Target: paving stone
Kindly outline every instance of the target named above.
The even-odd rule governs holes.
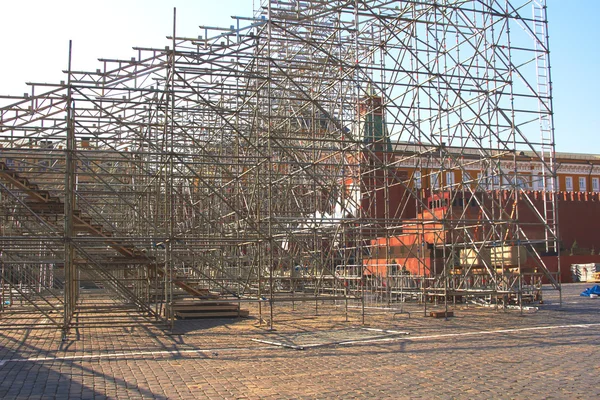
[[[505,311],[458,304],[452,309],[456,316],[447,320],[427,318],[420,305],[407,303],[402,307],[411,311],[410,319],[375,310],[365,316],[369,328],[410,332],[408,336],[387,337],[362,329],[360,309],[353,308],[346,323],[342,305],[319,304],[319,317],[314,317],[314,303],[275,307],[275,332],[270,332],[255,319],[197,320],[177,321],[174,334],[168,335],[152,324],[134,328],[82,328],[63,343],[59,332],[51,330],[0,331],[0,399],[34,398],[145,399],[199,398],[230,399],[363,398],[564,398],[593,397],[600,394],[600,388],[596,383],[600,368],[595,361],[600,355],[600,300],[578,297],[585,285],[564,285],[564,308],[558,308],[556,292],[545,292],[545,304],[536,312]],[[251,339],[318,340],[323,346],[298,350],[270,345]],[[358,342],[343,344],[334,344],[349,335]],[[258,309],[250,307],[255,317]]]

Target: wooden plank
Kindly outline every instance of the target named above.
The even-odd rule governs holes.
[[[187,306],[182,307],[180,306],[170,308],[175,312],[179,312],[208,311],[212,311],[216,312],[223,311],[236,311],[239,309],[237,305],[233,306],[212,306],[214,307],[208,306],[192,306],[194,307]]]
[[[46,197],[42,196],[39,192],[35,190],[31,190],[28,185],[24,182],[24,178],[19,177],[16,173],[0,172],[0,177],[7,181],[11,183],[18,188],[24,191],[28,196],[36,201],[47,202],[48,200]]]
[[[222,302],[212,303],[209,302],[205,303],[201,303],[192,302],[188,303],[172,303],[171,306],[174,307],[227,307],[232,306],[239,307],[239,304],[235,303]]]
[[[454,312],[452,311],[447,311],[449,312],[443,311],[431,311],[430,313],[430,317],[437,318],[443,318],[450,317],[454,317]]]
[[[205,296],[205,293],[202,291],[205,289],[196,289],[189,285],[185,282],[180,280],[176,280],[175,282],[174,280],[174,284],[188,293],[194,296],[201,297]]]
[[[64,204],[52,203],[28,202],[25,204],[34,211],[38,213],[60,214],[64,214]]]
[[[176,312],[175,315],[181,319],[190,318],[215,318],[240,317],[249,317],[249,310],[240,310],[239,312],[235,311],[236,312],[231,312],[209,313],[204,312],[192,313],[185,313],[181,314]]]
[[[177,308],[181,307],[185,308],[208,307],[234,307],[239,308],[239,304],[231,303],[213,303],[215,304],[207,303],[193,303],[189,304],[181,303],[175,303],[170,305],[173,308]]]
[[[232,302],[225,300],[218,301],[212,300],[202,301],[204,300],[197,300],[193,299],[195,300],[185,300],[173,301],[172,304],[173,306],[182,305],[226,305],[237,304],[236,302]]]
[[[347,296],[348,297],[340,296],[332,296],[325,295],[321,296],[309,296],[287,297],[274,297],[273,300],[275,302],[294,302],[315,301],[330,301],[339,300],[352,299],[355,297]],[[266,301],[271,301],[268,297]]]

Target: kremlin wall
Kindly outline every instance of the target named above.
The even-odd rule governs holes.
[[[398,144],[404,151],[394,151],[392,156],[379,152],[369,155],[399,166],[387,173],[388,183],[384,177],[386,173],[379,169],[363,177],[363,190],[370,195],[362,198],[362,206],[368,216],[375,221],[385,220],[386,208],[390,219],[403,219],[402,227],[383,237],[380,229],[373,229],[369,255],[364,261],[366,274],[389,275],[399,266],[413,275],[434,275],[440,273],[444,260],[438,250],[432,250],[432,244],[448,242],[452,227],[444,225],[444,221],[454,221],[461,220],[476,224],[482,207],[468,207],[475,199],[486,208],[485,201],[501,205],[506,216],[514,217],[514,208],[519,210],[518,221],[530,241],[544,241],[544,231],[536,214],[543,214],[544,204],[550,202],[552,193],[541,190],[541,171],[525,152],[515,157],[509,155],[499,162],[506,167],[522,171],[531,171],[530,175],[519,172],[520,190],[512,191],[500,185],[495,188],[489,187],[485,179],[472,179],[482,173],[475,170],[448,170],[440,179],[434,169],[415,168],[396,161],[406,155],[411,144]],[[574,264],[600,263],[600,170],[600,156],[584,154],[557,153],[557,178],[554,202],[557,212],[561,270],[561,281],[565,283],[572,282],[570,266]],[[412,188],[431,211],[418,212],[414,202],[406,201],[406,190],[401,184],[393,184],[390,175],[408,181]],[[550,271],[556,272],[558,267],[557,251],[549,252],[539,247],[540,256]],[[522,265],[535,271],[536,266],[534,260],[523,258]],[[484,232],[474,229],[475,240],[483,240]],[[456,242],[461,230],[455,228],[452,240]],[[430,224],[424,225],[423,220],[433,220]],[[511,158],[516,159],[516,169]],[[439,178],[439,183],[431,181]]]

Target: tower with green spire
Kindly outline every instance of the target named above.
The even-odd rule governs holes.
[[[370,94],[361,99],[359,105],[359,135],[365,147],[375,152],[392,151],[391,142],[385,125],[384,116],[384,107],[382,103],[382,97]]]

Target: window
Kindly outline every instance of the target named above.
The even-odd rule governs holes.
[[[422,187],[421,176],[421,171],[415,171],[414,174],[414,182],[415,188],[419,189]]]
[[[519,189],[526,190],[530,188],[529,182],[528,182],[527,178],[521,177],[516,177],[516,185]]]
[[[469,172],[465,171],[463,171],[462,176],[462,183],[465,184],[472,180],[472,178]]]
[[[579,177],[579,191],[583,192],[586,191],[586,178],[584,177]]]
[[[446,175],[446,184],[447,186],[451,186],[455,184],[455,177],[454,172],[447,172]]]
[[[475,190],[485,190],[485,180],[481,172],[478,172],[477,175],[477,189]]]
[[[500,189],[500,176],[497,175],[487,176],[487,184],[488,190]]]
[[[599,192],[600,190],[600,179],[598,178],[592,178],[592,190],[595,192]]]
[[[565,183],[566,191],[573,191],[573,178],[569,176],[568,175],[565,179]]]
[[[540,175],[533,175],[532,178],[532,184],[533,190],[541,190],[543,189],[543,185],[542,176]]]
[[[431,187],[434,189],[439,189],[440,185],[440,173],[438,172],[436,173],[432,173],[431,176]]]

